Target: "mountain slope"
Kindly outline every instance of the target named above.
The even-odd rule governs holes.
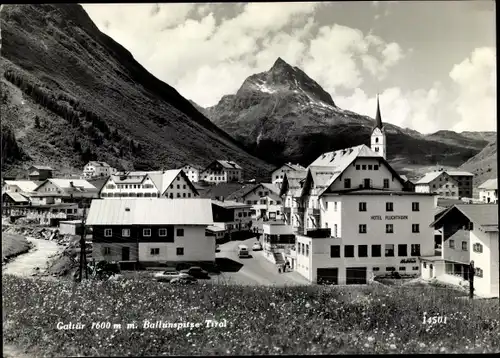
[[[243,142],[258,155],[265,155],[276,162],[292,161],[307,165],[323,152],[361,144],[369,144],[371,132],[374,123],[372,118],[339,108],[328,94],[317,83],[296,67],[292,67],[279,58],[269,71],[253,75],[246,79],[236,94],[223,96],[217,105],[207,108],[205,114],[216,124],[238,140]],[[458,166],[484,148],[488,142],[479,138],[473,138],[457,135],[461,140],[455,138],[446,140],[442,134],[427,137],[411,129],[403,129],[387,123],[388,158],[397,169],[410,165],[429,165],[438,162],[442,165]]]
[[[474,174],[474,184],[479,185],[485,182],[486,180],[496,178],[497,176],[497,142],[496,137],[492,142],[487,145],[482,151],[473,157],[472,157],[459,168],[468,171]]]
[[[69,171],[76,167],[79,171],[87,159],[96,158],[127,169],[155,169],[176,167],[186,162],[203,165],[215,159],[231,158],[247,169],[248,176],[258,176],[270,170],[272,166],[246,152],[243,146],[211,122],[173,88],[157,79],[141,66],[126,49],[98,30],[81,6],[75,4],[39,5],[5,5],[0,13],[2,33],[2,121],[15,131],[16,141],[32,162],[57,166]],[[17,169],[22,164],[18,161],[9,169]]]

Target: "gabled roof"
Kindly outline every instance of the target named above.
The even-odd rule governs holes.
[[[461,171],[449,171],[447,170],[445,171],[448,175],[453,176],[474,176],[474,174],[470,173],[471,172]]]
[[[97,191],[97,188],[90,183],[86,180],[82,179],[67,179],[51,178],[46,180],[35,189],[36,190],[46,183],[46,182],[50,182],[62,189],[65,190],[76,188],[81,188],[85,190],[86,191]]]
[[[332,174],[328,182],[321,191],[318,192],[318,195],[322,195],[342,174],[347,168],[350,165],[358,158],[375,158],[385,165],[388,168],[392,175],[400,181],[402,185],[405,185],[399,174],[395,171],[385,159],[370,148],[363,144],[361,145],[339,150],[332,152],[324,153],[313,162],[308,168],[320,172],[319,168],[325,171],[331,172]]]
[[[212,204],[226,209],[232,209],[247,208],[251,208],[252,206],[253,205],[242,203],[241,203],[234,201],[225,201],[211,200]]]
[[[440,171],[433,171],[435,172],[431,172],[427,173],[420,179],[414,184],[418,185],[423,184],[428,184],[437,178],[445,173],[446,172]]]
[[[307,175],[308,171],[295,171],[293,172],[285,173],[282,186],[279,195],[281,196],[288,192],[292,197],[298,197],[301,195],[302,187],[301,182],[305,182],[304,181]]]
[[[204,169],[204,167],[203,166],[194,164],[187,163],[185,164],[180,168],[178,169],[182,169],[189,166],[190,167],[191,167],[200,171]]]
[[[15,185],[19,187],[23,192],[30,192],[35,190],[39,185],[39,184],[33,181],[25,180],[5,180],[5,184],[10,185]]]
[[[497,179],[490,179],[486,181],[478,187],[479,189],[488,190],[497,190],[498,188]]]
[[[91,161],[86,165],[91,165],[103,167],[110,167],[110,165],[105,162],[95,161]]]
[[[19,193],[13,192],[5,192],[4,195],[8,195],[14,202],[18,203],[29,202],[29,199],[27,198],[23,195]]]
[[[179,199],[173,200],[157,198],[151,199],[142,199],[100,200],[93,200],[89,212],[86,222],[87,225],[208,225],[213,224],[211,201],[208,199]]]
[[[248,186],[249,185],[244,185],[237,183],[219,183],[209,187],[202,193],[202,197],[214,199],[220,197],[229,198],[229,196],[238,191]]]
[[[286,163],[274,169],[271,173],[276,171],[286,166],[295,171],[306,171],[307,169],[299,164],[295,164],[288,162],[290,163]]]
[[[273,193],[279,196],[280,190],[276,184],[268,183],[259,183],[261,184],[256,184],[244,186],[243,188],[235,192],[228,196],[228,199],[237,199],[242,198],[246,196],[250,193],[256,190],[257,188],[262,187],[265,189],[267,189]]]
[[[482,230],[486,232],[491,232],[498,231],[498,204],[458,204],[460,205],[455,205],[449,208],[441,214],[440,213],[439,218],[429,225],[432,227],[436,227],[444,217],[448,216],[451,212],[458,211],[465,216],[465,217],[476,225],[479,225]]]
[[[32,169],[33,168],[39,170],[47,170],[54,171],[54,169],[48,166],[37,165],[33,165],[28,169]]]
[[[243,168],[233,161],[223,160],[215,160],[206,167],[203,171],[205,171],[211,167],[216,163],[220,164],[223,168],[228,169],[233,169],[240,170]]]

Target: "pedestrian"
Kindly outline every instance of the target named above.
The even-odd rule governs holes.
[[[281,265],[278,265],[278,273],[281,274],[282,273],[281,270]]]

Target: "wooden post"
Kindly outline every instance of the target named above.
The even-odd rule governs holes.
[[[474,293],[474,277],[475,273],[474,266],[474,261],[471,261],[469,265],[469,298],[472,299],[473,299]]]

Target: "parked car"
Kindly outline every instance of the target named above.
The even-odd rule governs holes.
[[[184,273],[190,276],[197,278],[208,278],[210,277],[207,271],[204,270],[200,267],[197,266],[193,266],[188,269],[182,270],[181,273]]]
[[[262,245],[258,242],[256,243],[252,246],[252,250],[254,251],[258,251],[263,250]]]
[[[154,278],[158,281],[165,282],[169,282],[173,279],[178,278],[189,276],[187,273],[179,272],[175,270],[168,270],[154,274]]]
[[[189,276],[186,276],[174,278],[169,282],[172,284],[193,284],[197,282],[197,280],[195,277],[191,276],[187,275]]]
[[[245,245],[239,245],[238,248],[238,257],[241,258],[246,257],[250,257],[249,250],[248,252],[248,247]]]

